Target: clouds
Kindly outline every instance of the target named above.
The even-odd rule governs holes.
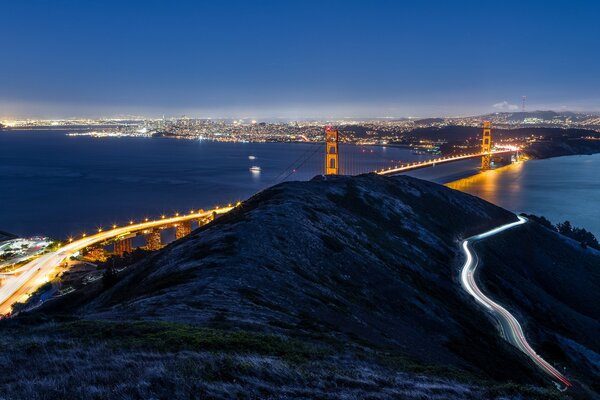
[[[494,103],[492,107],[498,110],[507,111],[515,111],[519,109],[518,105],[508,103],[507,101],[503,101],[498,103]]]

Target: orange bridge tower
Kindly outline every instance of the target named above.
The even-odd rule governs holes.
[[[481,169],[486,170],[490,169],[491,157],[491,122],[487,121],[484,121],[482,140],[482,158]]]
[[[334,128],[329,126],[325,128],[326,136],[326,160],[325,170],[326,175],[337,175],[339,172],[338,146],[339,138],[338,131]]]

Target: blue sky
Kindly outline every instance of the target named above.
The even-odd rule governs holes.
[[[62,117],[127,115],[179,115],[223,117],[361,117],[459,115],[514,109],[526,94],[528,109],[567,109],[600,111],[600,45],[599,2],[589,1],[311,1],[152,1],[35,1],[0,0],[0,117]]]

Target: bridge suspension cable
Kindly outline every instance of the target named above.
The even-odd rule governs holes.
[[[316,152],[320,150],[320,146],[313,146],[315,147],[313,151],[305,158],[303,159],[297,167],[291,170],[288,174],[283,177],[280,181],[284,181],[290,176],[302,167],[308,161],[316,154]],[[319,142],[315,142],[313,143],[317,143]]]
[[[294,173],[299,169],[309,160],[314,156],[317,151],[321,149],[321,142],[309,142],[310,146],[309,146],[295,159],[274,178],[270,183],[270,185],[282,182]],[[321,172],[320,168],[317,173]]]

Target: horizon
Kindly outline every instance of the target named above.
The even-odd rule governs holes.
[[[207,116],[181,115],[132,115],[90,116],[50,117],[44,117],[40,118],[32,117],[20,117],[22,118],[0,116],[0,122],[21,121],[31,120],[32,121],[67,121],[90,120],[158,120],[162,119],[169,120],[185,118],[197,120],[234,121],[252,120],[254,122],[280,123],[283,122],[314,122],[337,121],[345,120],[367,122],[367,121],[390,120],[416,120],[434,118],[448,119],[475,118],[483,117],[492,115],[515,114],[525,114],[547,112],[553,112],[559,115],[569,113],[581,115],[600,115],[600,111],[584,111],[541,109],[535,110],[524,110],[492,112],[483,114],[446,115],[396,116],[350,116],[318,117],[308,116],[293,118],[282,116],[276,116],[260,118],[253,116],[223,116],[219,117]]]

